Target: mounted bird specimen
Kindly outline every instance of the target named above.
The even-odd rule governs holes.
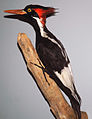
[[[5,10],[4,12],[20,15],[24,15],[25,21],[30,21],[30,22],[34,29],[36,34],[36,48],[38,55],[40,59],[44,65],[45,67],[44,71],[46,71],[49,75],[56,83],[63,92],[67,95],[70,100],[72,107],[77,115],[78,115],[78,119],[81,119],[80,104],[81,106],[81,99],[75,87],[74,80],[71,68],[70,61],[68,57],[65,49],[62,43],[47,29],[46,24],[46,18],[51,16],[55,14],[56,10],[55,12],[56,9],[51,7],[46,7],[38,5],[29,5],[24,8],[25,9],[13,10]]]

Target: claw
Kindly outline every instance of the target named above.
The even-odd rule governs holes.
[[[30,62],[32,64],[42,69],[43,73],[45,79],[48,84],[49,86],[50,84],[47,79],[45,73],[46,72],[47,72],[45,67],[43,66],[42,65],[39,59],[37,58],[38,61],[41,66],[38,65],[34,63]]]

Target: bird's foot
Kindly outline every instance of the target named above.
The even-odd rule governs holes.
[[[34,63],[30,62],[32,64],[42,69],[43,73],[45,79],[48,84],[49,86],[50,84],[47,79],[45,73],[46,72],[47,74],[47,71],[45,67],[43,66],[42,65],[39,59],[37,57],[38,63],[39,61],[40,66]]]

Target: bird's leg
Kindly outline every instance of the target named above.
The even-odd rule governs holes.
[[[50,85],[46,77],[45,72],[47,73],[47,69],[43,66],[42,65],[39,59],[37,58],[38,61],[41,66],[41,68],[43,72],[43,74],[47,83],[49,84],[47,85]]]
[[[37,57],[38,63],[39,61],[40,66],[34,63],[30,62],[32,64],[33,64],[38,67],[42,69],[43,73],[45,79],[48,84],[49,85],[50,85],[46,77],[45,72],[47,72],[46,68],[43,66],[42,65],[39,59]]]

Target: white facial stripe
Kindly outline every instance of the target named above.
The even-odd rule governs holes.
[[[32,18],[36,19],[37,22],[39,26],[40,30],[41,36],[44,37],[46,33],[44,31],[43,24],[41,22],[42,19],[36,18],[38,17],[34,17]]]
[[[52,42],[56,44],[61,48],[61,47],[55,40],[50,38],[44,30],[43,25],[41,22],[41,19],[34,17],[32,18],[36,19],[38,24],[40,28],[41,36],[47,38],[52,41]]]
[[[61,50],[63,56],[65,57],[66,61],[68,61],[68,60],[67,57],[68,59],[66,52],[67,51],[64,51],[58,42],[48,36],[46,32],[44,30],[43,24],[41,22],[42,19],[36,18],[38,17],[34,17],[32,18],[36,19],[40,29],[41,36],[47,38],[51,41],[57,45],[58,45],[58,46]]]

